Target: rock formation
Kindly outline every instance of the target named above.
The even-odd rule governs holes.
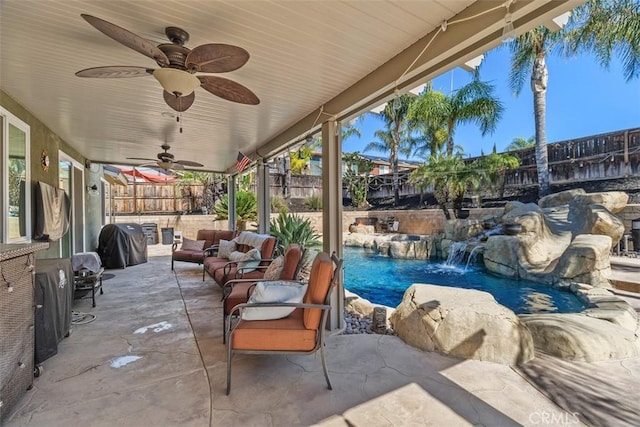
[[[579,189],[566,191],[542,198],[537,205],[511,202],[506,205],[504,214],[499,221],[503,224],[520,225],[521,232],[512,236],[507,235],[491,236],[487,239],[483,255],[486,268],[490,271],[509,277],[526,279],[551,284],[566,280],[582,282],[596,286],[609,286],[610,261],[609,256],[610,250],[620,239],[624,232],[624,225],[614,214],[621,211],[626,205],[628,198],[625,192],[613,192],[588,194]]]
[[[409,344],[427,351],[436,351],[447,355],[505,364],[517,364],[526,362],[534,356],[533,340],[529,331],[512,311],[496,302],[491,294],[481,291],[432,285],[414,284],[405,292],[402,302],[391,315],[390,321],[397,335]]]

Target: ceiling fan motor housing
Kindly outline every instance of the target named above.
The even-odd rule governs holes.
[[[190,52],[190,49],[180,45],[168,43],[158,45],[158,47],[167,57],[169,59],[169,63],[168,67],[179,69],[183,71],[187,71],[185,66],[185,62],[187,57]]]

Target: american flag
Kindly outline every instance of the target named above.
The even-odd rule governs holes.
[[[242,172],[249,164],[251,160],[250,159],[250,158],[246,156],[242,153],[238,152],[237,160],[235,166],[235,167],[238,172]]]

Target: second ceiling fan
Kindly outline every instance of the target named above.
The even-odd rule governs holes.
[[[189,41],[189,34],[183,29],[176,27],[166,27],[165,32],[171,43],[162,43],[157,46],[145,39],[123,28],[102,19],[86,14],[80,15],[90,24],[103,33],[122,44],[155,60],[160,69],[136,66],[104,66],[85,69],[75,73],[79,77],[102,78],[122,78],[148,76],[153,75],[164,88],[163,95],[165,101],[170,107],[179,112],[185,111],[193,104],[195,97],[194,91],[198,86],[213,94],[227,100],[243,104],[256,105],[260,103],[259,99],[251,90],[236,82],[222,77],[207,75],[198,75],[194,73],[222,73],[235,70],[243,66],[249,59],[249,54],[246,50],[236,46],[224,44],[204,44],[191,49],[183,45]]]
[[[148,158],[128,157],[131,160],[139,160],[151,162],[152,163],[145,163],[139,166],[149,166],[159,168],[165,170],[182,170],[186,167],[203,167],[203,164],[194,161],[186,160],[175,160],[175,156],[171,153],[168,152],[171,147],[166,143],[160,146],[164,151],[157,154],[157,159]]]

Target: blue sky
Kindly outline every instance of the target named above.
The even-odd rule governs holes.
[[[547,65],[549,72],[546,123],[547,141],[550,143],[640,126],[640,78],[625,82],[620,62],[616,59],[608,69],[603,69],[593,57],[583,55],[572,58],[564,58],[559,55],[547,56]],[[458,126],[455,135],[455,143],[464,147],[465,156],[474,156],[491,152],[494,142],[500,152],[516,137],[528,138],[534,135],[533,102],[528,79],[517,97],[509,90],[508,79],[510,53],[504,46],[487,53],[480,69],[481,80],[492,83],[496,88],[496,95],[503,103],[505,111],[494,133],[483,137],[476,126]],[[357,126],[362,134],[362,138],[353,137],[343,142],[343,152],[362,151],[366,144],[374,140],[373,132],[384,127],[383,121],[373,115],[367,115]],[[447,94],[451,91],[452,81],[454,90],[469,82],[471,74],[459,67],[440,76],[433,81],[433,88]],[[388,153],[370,152],[366,154],[387,156]]]

